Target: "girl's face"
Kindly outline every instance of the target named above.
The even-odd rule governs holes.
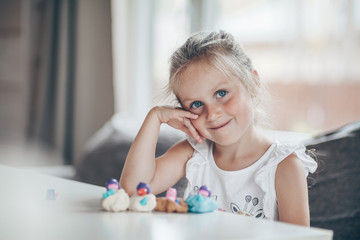
[[[191,64],[184,74],[177,89],[177,95],[184,109],[200,116],[195,120],[191,120],[194,127],[196,128],[200,135],[220,145],[229,145],[235,143],[240,140],[252,125],[253,119],[253,108],[252,99],[250,95],[239,79],[229,79],[220,72],[209,65],[205,62]]]

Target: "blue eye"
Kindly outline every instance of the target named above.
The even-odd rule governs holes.
[[[216,93],[216,97],[219,98],[221,98],[225,96],[227,93],[228,92],[224,90],[220,90]]]
[[[196,101],[192,103],[190,107],[193,108],[198,108],[202,106],[203,104],[203,103],[199,101]]]

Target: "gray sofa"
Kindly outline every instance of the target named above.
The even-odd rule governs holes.
[[[319,165],[317,172],[311,176],[309,190],[309,199],[311,218],[311,226],[334,230],[334,239],[360,239],[360,120],[347,125],[335,131],[316,137],[305,143],[308,149],[316,149],[316,155],[318,159]]]

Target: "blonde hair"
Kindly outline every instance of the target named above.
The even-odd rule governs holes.
[[[267,92],[264,89],[264,85],[260,83],[259,79],[253,68],[251,60],[245,53],[243,49],[230,33],[223,31],[218,32],[198,32],[189,37],[187,41],[172,54],[170,61],[170,74],[169,78],[168,91],[177,95],[176,92],[178,86],[181,82],[182,77],[188,67],[201,61],[206,61],[211,66],[223,73],[228,79],[235,78],[239,79],[254,99],[255,124],[257,125],[265,119],[264,109],[259,106]]]

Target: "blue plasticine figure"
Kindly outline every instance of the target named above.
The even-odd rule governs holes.
[[[215,211],[217,208],[218,210],[218,205],[216,201],[214,199],[210,198],[211,192],[205,185],[201,187],[200,188],[198,194],[194,195],[190,195],[185,201],[188,205],[189,209],[189,212],[198,213],[203,213]]]

